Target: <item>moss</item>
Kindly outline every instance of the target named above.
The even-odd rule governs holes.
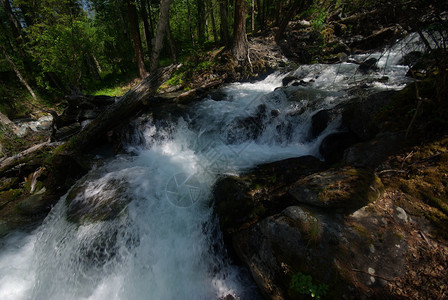
[[[21,189],[11,189],[7,191],[0,192],[0,209],[1,209],[6,206],[9,202],[11,202],[15,200],[22,194],[23,190]]]
[[[351,226],[355,233],[363,239],[367,241],[368,240],[372,240],[372,237],[370,232],[362,225],[358,223],[355,223]]]
[[[384,187],[381,181],[371,170],[363,169],[344,168],[336,171],[337,178],[336,178],[322,187],[321,185],[316,188],[322,189],[318,195],[318,201],[323,203],[330,202],[338,203],[342,207],[350,210],[359,208],[375,201],[384,191]]]

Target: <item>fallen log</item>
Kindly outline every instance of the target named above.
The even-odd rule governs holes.
[[[130,118],[147,105],[150,105],[151,98],[156,94],[158,88],[162,83],[170,78],[172,74],[180,65],[173,65],[168,67],[158,69],[154,73],[147,77],[135,87],[130,90],[116,102],[105,109],[101,114],[85,127],[82,131],[72,138],[71,142],[68,146],[67,151],[79,152],[106,136],[107,132],[119,125]]]
[[[61,143],[55,143],[43,142],[45,143],[38,144],[23,151],[16,155],[7,158],[1,161],[0,162],[0,176],[6,171],[18,165],[25,163],[35,156],[37,152],[46,148],[56,148]]]

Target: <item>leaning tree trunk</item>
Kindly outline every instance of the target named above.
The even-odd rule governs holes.
[[[234,58],[239,61],[248,59],[248,43],[246,31],[246,21],[245,4],[245,0],[235,0],[235,14],[234,29],[234,33],[232,47],[232,53]]]
[[[161,0],[160,7],[160,11],[158,23],[156,33],[156,37],[152,53],[150,73],[154,73],[158,66],[159,57],[163,46],[163,40],[168,28],[169,16],[169,12],[171,0]]]
[[[32,89],[26,81],[15,64],[7,53],[5,49],[1,44],[0,47],[7,61],[10,65],[14,71],[16,75],[19,79],[22,84],[24,85],[35,101],[37,101],[38,100],[36,95]]]

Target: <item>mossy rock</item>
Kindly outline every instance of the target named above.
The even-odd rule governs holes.
[[[248,172],[239,176],[229,176],[222,179],[216,183],[214,188],[215,208],[220,220],[221,229],[224,231],[233,231],[251,224],[261,218],[278,213],[287,207],[295,203],[287,193],[288,186],[307,175],[323,170],[326,166],[315,157],[309,156],[297,157],[260,165]]]
[[[9,203],[15,200],[22,194],[22,190],[20,189],[11,189],[7,191],[0,192],[0,209],[1,209],[7,205]]]
[[[51,201],[49,202],[45,194],[45,188],[35,194],[29,196],[24,199],[17,204],[16,209],[19,214],[26,216],[34,216],[48,213],[51,208]]]
[[[377,200],[384,190],[381,180],[370,169],[345,167],[338,169],[332,169],[322,172],[310,175],[298,181],[289,192],[298,202],[323,208],[340,208],[346,210],[355,210]]]

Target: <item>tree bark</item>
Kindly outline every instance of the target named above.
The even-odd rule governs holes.
[[[55,144],[51,144],[47,142],[43,142],[45,143],[38,144],[19,153],[19,154],[9,157],[5,159],[0,162],[0,174],[20,164],[26,163],[27,162],[34,157],[36,152],[48,147],[49,148],[55,148]]]
[[[216,24],[214,12],[213,2],[212,0],[208,0],[208,4],[210,12],[210,16],[212,25],[212,29],[214,38],[214,42],[217,43],[218,41],[218,36],[216,26]]]
[[[227,4],[227,0],[217,0],[219,1],[220,9],[220,17],[221,21],[220,25],[221,41],[227,46],[230,42],[230,37],[228,21],[228,16],[227,9],[228,5]]]
[[[205,41],[205,5],[204,0],[197,0],[197,8],[198,16],[197,14],[198,26],[198,41],[200,45],[204,45],[203,44]]]
[[[151,43],[152,37],[152,33],[150,29],[148,21],[148,17],[146,8],[146,4],[144,0],[140,0],[140,8],[141,16],[143,21],[143,25],[146,43],[148,51],[148,53],[150,53],[152,48]]]
[[[257,15],[259,26],[259,27],[262,31],[264,29],[263,18],[263,8],[261,4],[261,0],[257,0]]]
[[[195,43],[193,31],[191,17],[191,11],[190,4],[189,0],[186,0],[187,9],[188,17],[189,32],[191,43],[194,47]]]
[[[169,19],[169,12],[171,0],[161,0],[159,18],[157,26],[156,34],[156,38],[152,53],[150,73],[154,73],[158,66],[158,62],[161,50],[162,50],[164,37],[167,31]]]
[[[13,35],[16,40],[20,40],[21,38],[21,32],[22,28],[20,24],[17,20],[12,11],[12,9],[9,0],[0,0],[3,6],[8,18]]]
[[[134,0],[127,0],[129,19],[130,28],[135,54],[136,59],[139,72],[140,78],[145,78],[148,74],[145,67],[144,63],[142,46],[138,22],[137,12]]]
[[[277,0],[276,6],[276,10],[275,17],[276,15],[276,20],[275,22],[276,26],[279,26],[281,21],[281,13],[283,4],[283,0]]]
[[[255,30],[255,3],[254,1],[256,0],[252,0],[251,5],[251,32],[254,32]]]
[[[167,37],[169,45],[172,58],[173,63],[176,64],[178,63],[177,58],[176,47],[174,41],[174,37],[171,29],[170,24],[168,21],[167,36]]]
[[[246,23],[245,4],[245,0],[235,0],[235,14],[234,29],[234,33],[232,47],[232,53],[234,58],[238,60],[248,60],[248,43],[246,31]]]

